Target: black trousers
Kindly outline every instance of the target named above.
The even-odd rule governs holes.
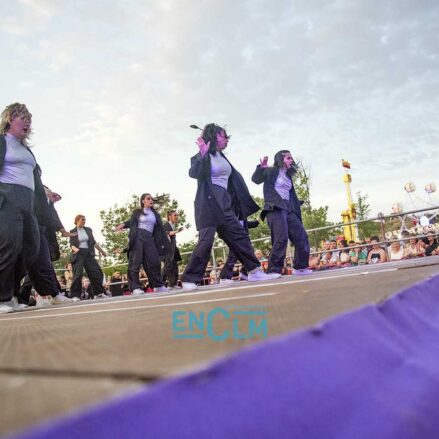
[[[175,246],[169,255],[165,258],[164,265],[162,272],[162,276],[163,282],[168,282],[168,287],[173,287],[177,284],[178,278],[178,263],[175,259]]]
[[[232,279],[233,277],[235,264],[239,262],[239,260],[233,251],[233,250],[229,249],[228,257],[220,273],[220,279]],[[240,270],[241,273],[246,274],[247,274],[247,270],[243,265]]]
[[[93,297],[106,292],[103,286],[103,273],[99,265],[94,256],[91,254],[89,249],[79,249],[79,252],[73,255],[72,260],[73,276],[72,285],[70,291],[70,297],[81,297],[82,289],[83,270],[85,269],[87,275],[90,281],[91,287],[92,285]]]
[[[48,239],[44,228],[40,228],[40,251],[37,259],[30,268],[28,272],[29,277],[37,293],[41,295],[50,295],[54,297],[59,294],[61,288],[57,279],[51,260]]]
[[[204,228],[199,230],[199,240],[197,245],[193,252],[186,268],[182,276],[182,281],[196,283],[202,280],[209,260],[216,231],[218,235],[235,254],[242,263],[246,270],[250,271],[260,266],[260,264],[254,253],[248,234],[238,220],[232,209],[229,192],[220,186],[213,185],[215,198],[223,209],[225,220],[223,224]]]
[[[20,283],[23,276],[38,256],[39,250],[39,234],[38,223],[34,214],[33,201],[34,195],[32,190],[22,186],[11,184],[0,183],[0,301],[8,301],[15,295],[19,294]]]
[[[284,266],[288,239],[291,241],[295,248],[293,264],[295,269],[300,269],[307,268],[309,264],[309,260],[310,248],[307,235],[302,223],[294,212],[278,209],[267,213],[267,221],[271,232],[272,248],[268,262],[268,272],[272,272],[281,273]]]
[[[143,285],[139,282],[139,273],[142,265],[147,274],[149,285],[153,288],[160,287],[164,285],[161,274],[161,266],[159,254],[154,241],[152,233],[146,230],[138,228],[135,241],[132,247],[129,251],[128,274],[129,287],[131,291],[138,289],[143,289]]]

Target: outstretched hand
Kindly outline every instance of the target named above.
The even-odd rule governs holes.
[[[201,137],[200,137],[196,140],[196,144],[197,144],[199,148],[200,154],[204,157],[208,151],[210,146],[210,141],[207,142],[207,144],[205,143],[203,138]]]
[[[59,230],[59,231],[63,237],[73,237],[77,236],[77,233],[72,233],[68,232],[63,228]]]
[[[260,167],[263,168],[267,168],[268,166],[268,156],[264,156],[261,160],[260,158]]]
[[[118,232],[123,230],[124,228],[124,224],[122,223],[120,224],[115,227],[115,231]]]

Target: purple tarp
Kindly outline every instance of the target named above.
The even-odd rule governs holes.
[[[199,372],[159,383],[133,395],[90,408],[86,412],[43,425],[14,437],[31,439],[48,438],[195,438],[226,439],[231,438],[366,439],[435,439],[439,438],[439,275],[395,295],[380,305],[370,305],[327,321],[316,327],[274,339],[242,351]]]

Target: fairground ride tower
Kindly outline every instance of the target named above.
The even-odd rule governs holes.
[[[349,172],[350,168],[350,163],[342,158],[342,165],[345,170],[345,173],[343,177],[343,180],[345,184],[348,203],[348,209],[341,212],[342,220],[344,224],[346,224],[343,228],[344,232],[344,236],[347,241],[353,240],[353,241],[357,242],[358,232],[356,225],[348,224],[356,219],[356,212],[355,205],[352,199],[352,196],[350,184],[353,181]]]

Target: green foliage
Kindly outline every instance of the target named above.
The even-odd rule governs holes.
[[[57,237],[58,243],[60,250],[60,258],[59,260],[54,262],[53,265],[55,269],[64,269],[67,263],[69,263],[71,259],[71,251],[69,242],[69,238],[66,238],[58,235]],[[61,275],[62,272],[57,273]]]
[[[100,216],[103,223],[102,233],[105,239],[105,244],[102,246],[110,256],[104,259],[103,265],[110,265],[127,263],[127,257],[126,252],[122,251],[128,246],[128,230],[124,230],[120,232],[114,231],[117,225],[130,219],[132,213],[135,209],[140,208],[139,199],[139,195],[132,195],[130,201],[120,206],[116,204],[107,210],[100,210]],[[169,194],[157,194],[152,197],[158,200],[153,206],[158,212],[165,223],[166,219],[166,213],[170,210],[176,210],[179,215],[180,222],[179,224],[186,228],[190,228],[190,224],[186,223],[186,216],[184,210],[178,208],[178,202],[170,198]]]
[[[186,265],[192,252],[197,244],[197,240],[192,240],[190,241],[182,244],[178,243],[178,246],[182,259],[181,265],[182,264]],[[189,254],[184,254],[184,253],[188,253]]]
[[[361,191],[356,192],[357,199],[355,204],[357,215],[357,220],[367,220],[371,211],[370,206],[367,201],[368,197],[368,194],[362,195]],[[367,222],[358,225],[359,238],[362,242],[367,238],[376,235],[380,236],[380,224],[375,222]]]

